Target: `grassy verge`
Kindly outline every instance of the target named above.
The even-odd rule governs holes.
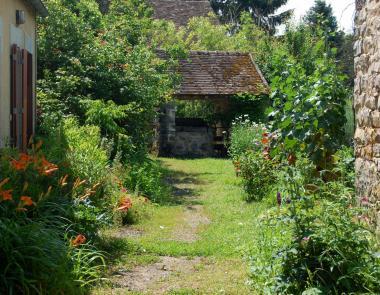
[[[149,217],[129,229],[144,234],[135,236],[119,239],[108,245],[114,259],[114,268],[121,268],[132,269],[138,265],[145,265],[157,262],[160,256],[185,257],[202,257],[193,274],[171,276],[167,281],[178,293],[169,294],[199,294],[194,292],[213,294],[221,292],[232,294],[246,294],[250,292],[246,283],[248,276],[249,265],[245,259],[252,254],[259,232],[258,218],[265,210],[273,205],[266,202],[247,204],[243,199],[240,181],[235,175],[233,167],[229,160],[211,159],[180,160],[175,159],[160,159],[162,163],[168,170],[168,180],[173,187],[173,200],[165,205],[152,205],[149,209]],[[188,218],[196,218],[196,214],[208,222],[198,223],[195,229]],[[182,236],[191,235],[190,241]],[[197,212],[192,213],[193,208],[198,208]],[[108,231],[108,235],[114,235]]]

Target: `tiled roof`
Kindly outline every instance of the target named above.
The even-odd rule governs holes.
[[[194,0],[190,1],[184,0],[149,0],[154,10],[154,17],[157,19],[164,19],[172,21],[178,26],[186,26],[189,20],[194,17],[208,16],[208,14],[213,12],[212,8],[209,1],[199,0]]]
[[[225,96],[242,93],[260,94],[264,93],[268,93],[269,89],[268,85],[260,70],[254,62],[250,54],[246,53],[232,52],[198,51],[191,51],[188,58],[181,61],[178,70],[182,77],[181,84],[176,94],[178,97],[193,96],[204,96],[225,95]],[[164,57],[162,51],[159,56]]]
[[[48,12],[45,6],[41,0],[26,0],[26,2],[30,3],[36,10],[38,14],[39,14],[44,17],[46,17],[48,14]]]

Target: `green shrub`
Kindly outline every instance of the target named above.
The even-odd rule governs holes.
[[[300,64],[296,63],[291,59],[284,63],[285,56],[277,56],[276,60],[278,64],[277,72],[272,78],[272,92],[273,106],[269,115],[273,123],[273,129],[280,134],[272,152],[281,155],[292,153],[302,152],[308,155],[319,168],[324,169],[331,163],[331,156],[340,148],[344,141],[346,120],[345,113],[345,101],[347,97],[347,92],[344,85],[345,77],[340,74],[333,61],[327,57],[316,60],[314,72],[310,75]]]
[[[78,122],[74,119],[71,118],[64,121],[62,132],[67,144],[66,159],[69,163],[70,169],[73,176],[78,177],[82,180],[86,180],[88,184],[93,185],[97,183],[104,183],[109,171],[109,158],[106,150],[102,146],[102,140],[100,134],[100,127],[88,125],[79,126]]]
[[[95,276],[86,276],[85,273],[104,264],[96,258],[92,259],[90,264],[83,261],[83,266],[79,271],[75,270],[73,262],[69,254],[74,246],[71,241],[76,234],[75,229],[82,227],[74,222],[74,202],[71,197],[76,194],[75,183],[71,182],[71,177],[62,175],[59,166],[47,161],[44,154],[39,150],[40,144],[32,146],[31,154],[26,154],[11,150],[0,150],[0,288],[0,292],[6,294],[48,294],[53,293],[82,294],[83,289],[77,288],[81,285],[91,283],[99,279],[100,272]],[[95,258],[98,253],[94,247],[88,254]],[[79,250],[83,241],[75,246]],[[79,283],[78,277],[83,277],[83,280]]]
[[[262,144],[261,142],[263,135],[267,130],[264,125],[255,123],[250,120],[248,115],[243,115],[236,118],[232,124],[230,140],[228,148],[229,154],[234,161],[238,161],[246,152],[262,150]]]
[[[52,129],[50,133],[41,139],[45,142],[44,151],[48,158],[54,160],[61,168],[60,174],[70,176],[68,182],[80,184],[70,196],[72,201],[72,209],[75,226],[75,230],[83,233],[90,237],[96,237],[99,227],[111,224],[112,220],[112,202],[117,201],[112,198],[116,189],[110,179],[112,175],[109,158],[110,153],[108,149],[107,142],[102,139],[100,133],[100,128],[96,126],[86,125],[80,126],[77,120],[73,118],[66,118],[62,122],[60,127]]]
[[[380,261],[376,257],[372,243],[374,238],[365,223],[357,219],[358,214],[355,209],[348,209],[346,203],[334,202],[322,200],[315,203],[314,197],[308,196],[299,200],[292,198],[292,204],[290,208],[290,217],[293,222],[293,242],[278,254],[282,262],[282,270],[278,287],[285,293],[299,294],[312,287],[320,290],[321,294],[338,294],[355,292],[360,293],[378,293],[380,289]]]
[[[335,294],[362,293],[377,294],[380,290],[380,260],[378,256],[378,242],[369,225],[369,213],[366,208],[357,208],[354,196],[353,183],[354,175],[352,149],[344,148],[334,156],[334,165],[331,171],[322,171],[318,174],[315,165],[299,153],[295,162],[291,164],[283,162],[279,167],[278,180],[276,186],[279,192],[273,200],[277,208],[273,208],[263,215],[257,226],[259,233],[263,236],[252,251],[252,284],[263,293],[267,294]]]
[[[240,165],[242,181],[246,194],[245,201],[258,201],[266,197],[271,190],[272,185],[276,182],[276,164],[270,159],[265,158],[262,151],[258,151],[256,152],[248,152],[243,155],[240,159]]]
[[[127,167],[125,183],[126,187],[130,189],[137,195],[142,195],[148,197],[152,202],[163,203],[167,202],[170,197],[170,191],[168,185],[164,181],[165,172],[158,161],[147,158],[142,160],[140,163],[136,162],[129,165]]]

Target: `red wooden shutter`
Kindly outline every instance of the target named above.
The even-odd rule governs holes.
[[[22,50],[16,45],[12,45],[11,72],[11,145],[25,151],[32,136],[33,136],[34,128],[33,124],[34,120],[34,108],[33,85],[33,56],[26,50]]]
[[[33,108],[34,110],[33,103],[33,55],[26,50],[22,50],[23,62],[23,82],[22,84],[23,88],[22,93],[23,91],[23,123],[22,134],[23,142],[22,146],[23,150],[27,149],[29,142],[33,134],[33,122],[34,117]]]
[[[11,102],[10,106],[11,120],[10,129],[11,145],[14,146],[16,145],[16,137],[17,132],[16,123],[16,119],[17,119],[15,110],[16,106],[16,83],[17,61],[17,46],[13,44],[12,48],[11,57]]]
[[[23,100],[23,84],[23,66],[22,53],[20,49],[17,45],[12,45],[11,68],[11,143],[13,147],[22,148],[22,132],[23,116],[22,112]]]
[[[33,56],[31,53],[27,53],[27,109],[26,107],[27,113],[27,137],[28,143],[34,134],[34,121],[35,115],[34,110],[35,106],[34,105],[33,84]]]
[[[23,63],[22,68],[22,148],[25,152],[26,151],[28,142],[27,133],[27,114],[28,96],[27,89],[28,91],[28,86],[27,84],[28,80],[27,75],[28,77],[28,71],[27,66],[28,68],[27,57],[27,52],[24,48],[22,51],[22,59]]]

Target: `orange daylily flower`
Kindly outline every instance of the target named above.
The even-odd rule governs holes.
[[[54,164],[47,161],[45,157],[42,157],[41,162],[41,166],[39,170],[40,174],[43,175],[49,176],[50,175],[54,172],[58,170],[58,166]]]
[[[22,202],[24,206],[33,206],[35,204],[32,199],[31,197],[25,196],[21,196],[20,199]]]
[[[86,237],[84,235],[80,234],[78,235],[71,241],[71,245],[75,247],[79,246],[85,243],[86,241]]]
[[[16,170],[18,171],[25,170],[28,166],[33,160],[32,157],[24,153],[21,153],[18,160],[13,159],[11,162],[12,167]]]
[[[122,211],[126,212],[133,206],[132,201],[129,197],[125,197],[120,200],[119,207],[117,209],[118,211]]]
[[[63,187],[67,185],[68,174],[65,175],[65,176],[60,179],[59,183],[61,187]]]
[[[2,199],[2,201],[9,201],[13,200],[12,194],[12,190],[8,190],[0,192],[0,196]]]
[[[264,144],[265,145],[269,143],[269,139],[267,137],[263,137],[261,141],[263,145]]]

